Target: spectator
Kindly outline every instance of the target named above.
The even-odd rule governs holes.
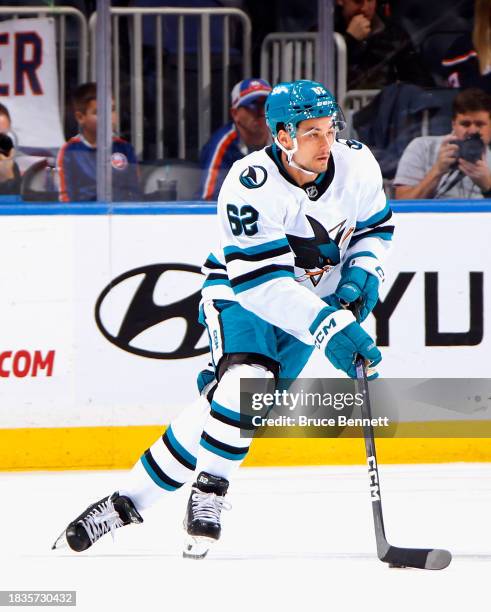
[[[73,201],[95,201],[97,197],[96,177],[97,173],[96,157],[97,121],[96,83],[85,83],[77,88],[73,97],[74,115],[79,127],[79,134],[66,142],[60,150],[57,162],[60,180],[60,201],[66,202]],[[136,158],[132,145],[122,139],[113,135],[112,157],[111,157],[113,188],[113,200],[118,201],[138,200],[141,196]],[[114,127],[116,119],[113,105],[112,121]]]
[[[414,49],[409,36],[389,19],[382,19],[377,13],[377,0],[337,0],[335,19],[335,30],[343,36],[346,42],[348,59],[348,90],[359,89],[381,88],[396,81],[404,81],[423,86],[433,86],[433,81],[421,59]]]
[[[11,138],[11,119],[10,114],[6,106],[0,103],[0,195],[19,193],[20,187],[20,172],[16,162],[14,160],[15,153],[13,136]]]
[[[475,0],[474,26],[472,35],[468,32],[459,37],[450,48],[442,62],[443,67],[446,72],[449,86],[455,88],[470,88],[477,87],[491,94],[491,3],[487,0]]]
[[[445,136],[425,136],[416,138],[408,145],[399,162],[394,182],[396,199],[443,198],[461,198],[472,199],[491,197],[491,161],[489,151],[489,144],[491,140],[491,97],[483,91],[476,89],[470,89],[460,92],[454,99],[452,110],[452,133]],[[469,156],[456,141],[462,142],[470,137],[472,141],[466,140],[467,144],[475,145],[476,141],[482,148],[481,158],[474,162],[469,161]]]
[[[8,133],[11,129],[11,118],[7,107],[0,103],[0,195],[12,195],[20,193],[20,185],[21,181],[20,172],[17,164],[14,160],[15,153],[14,144]]]
[[[231,93],[231,108],[230,113],[233,120],[214,133],[202,149],[200,162],[203,170],[201,193],[201,198],[205,200],[216,199],[225,176],[233,163],[246,155],[267,145],[270,141],[270,135],[265,121],[264,106],[266,98],[271,90],[270,84],[263,79],[245,79],[235,85]]]

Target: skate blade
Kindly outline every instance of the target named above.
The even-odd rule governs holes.
[[[66,530],[64,530],[56,540],[53,545],[52,544],[51,550],[67,548],[69,548],[69,546],[66,537]]]
[[[199,536],[190,536],[186,543],[185,548],[183,552],[183,558],[196,559],[196,560],[205,558],[210,549],[215,542],[215,540],[211,538]]]

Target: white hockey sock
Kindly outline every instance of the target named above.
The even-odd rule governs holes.
[[[205,398],[200,397],[197,401],[184,409],[181,413],[169,426],[164,433],[150,448],[146,450],[130,472],[127,481],[118,489],[120,494],[129,496],[139,511],[149,507],[161,498],[163,493],[174,491],[193,478],[200,438],[204,423],[209,413],[209,404]]]
[[[238,468],[247,454],[253,437],[241,437],[240,414],[240,378],[256,378],[260,379],[273,378],[273,374],[262,367],[242,364],[233,366],[223,375],[214,394],[209,415],[204,426],[198,453],[196,473],[203,471],[229,480],[231,476]]]

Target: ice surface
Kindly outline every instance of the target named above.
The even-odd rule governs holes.
[[[77,590],[77,611],[143,611],[244,612],[321,610],[375,612],[444,610],[448,612],[487,606],[491,571],[491,464],[448,464],[408,466],[381,466],[382,496],[388,542],[400,546],[449,548],[455,556],[451,566],[440,572],[390,569],[376,558],[367,476],[364,467],[241,469],[232,484],[228,498],[234,506],[231,512],[223,513],[223,536],[205,561],[182,560],[181,549],[184,538],[182,519],[189,489],[164,495],[162,501],[144,515],[145,524],[117,530],[114,545],[110,536],[106,536],[85,554],[49,550],[61,530],[90,503],[110,493],[125,476],[120,472],[41,472],[0,474],[1,497],[0,578],[1,590]]]

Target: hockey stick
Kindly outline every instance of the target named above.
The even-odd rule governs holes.
[[[383,517],[380,487],[380,482],[376,454],[374,434],[371,422],[372,416],[371,411],[365,362],[362,357],[358,356],[355,363],[356,369],[356,392],[363,394],[363,401],[361,406],[362,422],[368,424],[363,426],[364,437],[368,469],[377,551],[378,558],[383,562],[388,563],[390,567],[410,567],[422,569],[439,570],[446,568],[452,560],[451,552],[443,549],[433,549],[401,548],[390,545],[386,538]],[[360,305],[356,302],[352,307],[355,316],[358,321]]]

